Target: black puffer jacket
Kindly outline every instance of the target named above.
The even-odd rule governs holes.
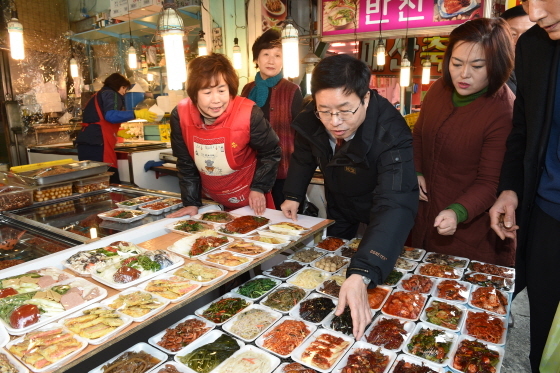
[[[371,287],[383,282],[394,266],[414,221],[419,201],[417,178],[413,163],[412,139],[411,132],[399,112],[384,98],[372,89],[365,121],[357,130],[353,139],[345,143],[339,152],[334,156],[329,140],[329,136],[322,123],[314,116],[315,102],[309,103],[305,110],[297,116],[291,126],[296,130],[295,150],[292,156],[284,190],[287,199],[302,201],[314,171],[318,165],[323,173],[329,212],[335,211],[349,221],[368,225],[358,250],[352,259],[346,275],[360,274],[372,279]]]
[[[271,127],[269,123],[264,117],[262,112],[259,107],[255,105],[252,109],[250,120],[250,139],[249,146],[257,152],[257,163],[250,189],[256,191],[263,193],[270,191],[275,181],[281,154],[278,137]],[[180,125],[180,118],[176,107],[171,114],[170,127],[171,125],[171,145],[173,150],[173,154],[177,157],[177,165],[182,201],[184,206],[202,206],[201,195],[201,182],[199,173],[184,140]]]

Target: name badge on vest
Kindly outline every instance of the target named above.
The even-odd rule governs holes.
[[[349,166],[345,166],[344,168],[345,172],[351,173],[355,175],[357,172],[356,168],[354,167]]]

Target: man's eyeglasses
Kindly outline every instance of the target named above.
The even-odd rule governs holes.
[[[361,104],[354,110],[345,110],[334,113],[333,113],[329,111],[314,111],[315,114],[317,118],[323,121],[327,122],[331,120],[332,116],[337,116],[342,120],[348,120],[352,118],[353,116],[357,111],[361,105],[363,103],[359,103]]]

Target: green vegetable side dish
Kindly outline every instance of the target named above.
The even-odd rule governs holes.
[[[219,223],[225,223],[229,222],[233,220],[233,218],[229,213],[225,212],[207,212],[209,213],[204,213],[201,218],[201,220],[209,221]]]
[[[128,206],[133,206],[139,204],[139,202],[137,201],[131,200],[127,200],[129,201],[123,201],[118,204]]]
[[[211,304],[202,314],[203,317],[213,322],[218,323],[222,323],[226,321],[233,316],[238,313],[249,305],[246,301],[240,298],[225,298]]]
[[[354,12],[352,9],[346,8],[341,8],[341,9],[337,11],[334,15],[330,16],[328,16],[328,20],[331,25],[336,26],[341,26],[353,22]]]
[[[443,302],[437,301],[433,301],[430,307],[426,308],[426,317],[429,322],[439,326],[454,330],[457,330],[460,321],[462,316],[462,311],[457,307],[453,305]]]
[[[161,267],[160,263],[154,261],[147,256],[143,255],[139,255],[137,256],[128,258],[121,261],[122,266],[123,264],[136,269],[141,268],[147,271],[155,271],[153,272],[160,271]]]
[[[293,286],[284,287],[277,290],[270,294],[265,302],[261,303],[264,305],[281,311],[287,312],[296,305],[299,301],[305,297],[305,292],[303,289]]]
[[[404,275],[405,274],[401,272],[396,270],[392,270],[392,271],[387,278],[384,283],[384,285],[388,285],[391,286],[396,285],[396,284]]]
[[[22,294],[12,295],[12,296],[0,299],[0,318],[5,321],[7,325],[10,325],[10,316],[13,311],[18,307],[22,305],[27,301],[33,298],[36,292],[31,292]]]
[[[276,282],[271,279],[265,278],[258,279],[252,280],[240,286],[237,292],[242,295],[251,298],[257,298],[265,294],[277,285]]]
[[[206,229],[206,226],[199,222],[198,222],[190,220],[186,221],[181,221],[177,223],[174,227],[175,230],[178,230],[186,232],[197,232],[202,231]]]
[[[449,353],[452,342],[451,341],[445,342],[444,341],[448,340],[444,331],[432,329],[421,329],[417,334],[413,336],[407,346],[411,354],[418,356],[439,364],[443,363]]]
[[[238,343],[231,337],[224,334],[213,342],[197,348],[187,355],[178,357],[179,361],[195,371],[199,373],[208,373],[240,349]]]

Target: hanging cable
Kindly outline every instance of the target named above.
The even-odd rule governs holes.
[[[385,64],[385,60],[386,50],[385,45],[382,38],[382,18],[383,14],[382,5],[379,6],[381,7],[379,10],[380,15],[379,20],[379,35],[378,44],[376,50],[376,62],[377,66],[383,67]]]
[[[130,7],[128,1],[128,0],[127,1],[128,10],[129,28],[129,35],[130,47],[129,47],[127,52],[128,56],[128,64],[130,69],[136,69],[137,67],[137,58],[136,51],[133,45],[133,38],[132,40],[131,26]]]

